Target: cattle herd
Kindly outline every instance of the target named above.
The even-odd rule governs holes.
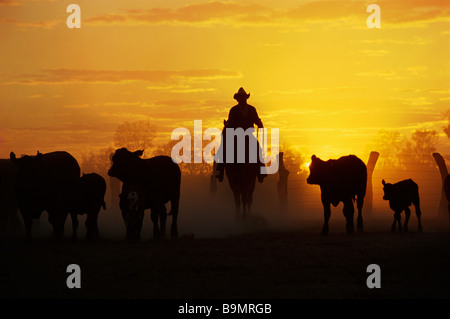
[[[78,215],[86,214],[86,235],[88,240],[97,239],[99,235],[97,221],[99,212],[106,207],[104,199],[106,191],[106,183],[103,177],[95,173],[81,174],[80,168],[75,158],[67,152],[58,151],[44,154],[38,152],[35,156],[25,155],[19,158],[12,152],[9,159],[0,160],[0,220],[3,232],[5,224],[18,225],[17,212],[19,209],[25,226],[27,240],[31,238],[32,219],[39,219],[44,209],[48,214],[48,219],[53,228],[53,236],[60,239],[63,235],[65,221],[70,213],[73,229],[72,238],[77,239]],[[164,237],[167,215],[171,216],[170,236],[176,238],[178,234],[177,219],[179,206],[181,174],[180,167],[167,156],[158,156],[148,159],[141,158],[143,151],[132,151],[122,148],[116,150],[111,158],[112,164],[108,172],[109,176],[117,178],[123,183],[119,204],[126,227],[126,238],[131,241],[139,241],[143,222],[144,210],[151,209],[154,238]],[[311,159],[310,174],[306,183],[320,186],[322,203],[324,208],[324,222],[322,234],[328,234],[328,223],[331,213],[330,205],[337,206],[341,201],[344,205],[343,210],[346,221],[346,233],[351,234],[354,230],[354,202],[357,208],[357,231],[363,231],[362,213],[367,181],[367,171],[365,163],[353,155],[324,161],[313,155]],[[392,184],[383,181],[384,200],[388,200],[390,208],[394,211],[394,220],[391,231],[407,231],[410,214],[409,206],[414,205],[418,223],[418,231],[422,231],[420,203],[418,186],[413,180],[409,179]],[[447,194],[450,190],[450,177],[444,185]],[[405,210],[405,223],[401,224],[401,212]],[[169,201],[171,208],[169,214],[165,207]]]

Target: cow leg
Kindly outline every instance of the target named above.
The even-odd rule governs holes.
[[[422,231],[421,216],[420,203],[418,200],[417,202],[413,202],[414,206],[415,206],[415,210],[418,221],[418,231],[420,232]],[[450,203],[449,205],[449,211],[450,209]]]
[[[86,240],[90,241],[99,238],[99,233],[97,221],[98,217],[98,212],[97,212],[92,211],[87,213],[87,216],[85,224],[87,230],[86,239]]]
[[[360,198],[360,196],[357,196],[357,208],[358,212],[357,223],[357,230],[361,232],[363,231],[363,225],[362,210],[364,201],[364,197]]]
[[[159,239],[160,237],[160,231],[158,223],[159,215],[159,211],[158,207],[153,207],[151,210],[151,217],[153,224],[154,228],[153,229],[153,238],[155,239]]]
[[[61,235],[60,222],[57,217],[58,212],[57,211],[49,210],[48,213],[48,219],[49,223],[52,225],[53,231],[52,236],[55,240],[56,239],[63,237]]]
[[[353,234],[354,228],[354,221],[353,223],[354,215],[354,207],[352,199],[350,199],[345,201],[344,202],[344,206],[343,210],[345,218],[346,218],[346,231],[348,235]]]
[[[22,226],[19,215],[17,210],[16,210],[10,215],[10,219],[13,232],[17,232],[22,230]]]
[[[171,209],[170,214],[172,215],[171,234],[171,238],[177,238],[178,234],[177,219],[179,207],[179,194],[177,194],[176,197],[171,200]]]
[[[401,211],[395,211],[394,214],[394,221],[391,227],[391,232],[396,232],[397,226],[397,222],[400,218],[399,219]]]
[[[72,240],[76,240],[77,238],[77,231],[79,224],[77,216],[77,213],[71,212],[70,215],[71,215],[72,225],[73,232],[72,233]]]
[[[174,213],[172,213],[172,217],[171,232],[171,238],[177,238],[178,236],[177,219],[178,212]]]
[[[395,232],[395,231],[398,226],[398,231],[401,232],[402,230],[402,211],[400,210],[401,211],[396,211],[394,215],[394,226],[393,224],[394,229],[393,232]]]
[[[406,206],[405,211],[405,220],[403,230],[405,232],[409,231],[408,230],[408,223],[410,218],[411,212],[408,206],[407,208]]]
[[[322,198],[322,202],[324,209],[324,223],[322,231],[322,235],[327,235],[329,230],[329,228],[328,224],[331,214],[330,202],[327,201]]]
[[[31,233],[32,219],[24,216],[23,217],[26,233],[26,239],[27,241],[31,240]]]
[[[167,215],[167,210],[165,205],[162,205],[159,210],[160,229],[160,233],[162,238],[165,238],[166,225]]]

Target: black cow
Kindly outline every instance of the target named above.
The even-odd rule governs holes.
[[[155,238],[165,235],[165,225],[166,211],[165,204],[170,201],[171,205],[170,215],[172,215],[171,236],[176,238],[178,233],[177,222],[180,194],[181,171],[178,165],[169,156],[158,156],[148,159],[141,159],[143,151],[130,152],[125,148],[117,149],[112,157],[112,166],[108,172],[109,176],[115,177],[122,181],[124,185],[121,196],[122,202],[121,208],[124,207],[125,199],[128,195],[127,190],[128,187],[137,187],[142,205],[141,210],[151,209],[151,216],[154,226],[154,230],[153,234]],[[130,217],[140,218],[138,214],[128,216],[129,223],[127,233],[132,234],[137,231],[130,229],[131,225],[140,225],[137,220],[131,222]],[[139,238],[128,238],[133,241]],[[158,219],[160,223],[158,226]]]
[[[106,191],[106,183],[103,177],[95,173],[88,174],[83,174],[76,184],[74,207],[69,214],[71,214],[73,231],[72,237],[75,241],[77,237],[77,229],[79,224],[77,215],[87,214],[85,225],[87,230],[86,240],[90,240],[95,239],[99,237],[99,232],[97,223],[99,211],[102,207],[106,211],[106,205],[104,198]]]
[[[384,194],[383,199],[389,201],[389,206],[394,212],[394,221],[391,228],[392,233],[396,231],[396,225],[398,222],[398,231],[402,232],[401,217],[401,212],[405,210],[405,220],[403,228],[404,232],[408,231],[408,223],[411,211],[410,211],[409,207],[412,203],[415,208],[417,219],[418,217],[418,232],[422,231],[420,201],[418,186],[412,179],[407,179],[394,184],[388,183],[382,180]]]
[[[63,236],[64,224],[68,214],[73,207],[73,196],[76,183],[80,176],[80,168],[75,158],[67,152],[60,151],[43,154],[38,152],[36,156],[31,156],[25,155],[20,158],[16,158],[15,154],[11,151],[10,158],[18,167],[18,172],[16,180],[16,193],[19,206],[24,222],[26,230],[26,238],[31,240],[31,223],[32,219],[38,219],[45,209],[48,213],[49,222],[53,225],[53,237],[60,238]]]
[[[22,225],[20,219],[18,205],[15,190],[15,183],[18,167],[9,159],[0,159],[0,231],[1,235],[5,235],[9,231],[15,233],[22,229]]]
[[[321,192],[321,199],[324,209],[324,223],[322,233],[325,236],[328,232],[328,223],[331,213],[330,204],[336,207],[342,201],[344,205],[343,212],[346,219],[346,230],[347,234],[352,234],[354,229],[353,216],[354,218],[354,206],[355,196],[358,210],[357,227],[358,231],[363,231],[363,226],[362,211],[364,199],[366,191],[367,177],[367,171],[365,163],[354,155],[345,156],[336,160],[332,159],[325,162],[314,155],[311,157],[310,174],[307,180],[307,184],[316,184],[320,186]]]

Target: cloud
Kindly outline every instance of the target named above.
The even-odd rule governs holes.
[[[162,8],[140,9],[135,9],[127,10],[121,13],[112,13],[92,17],[84,20],[85,24],[110,24],[114,23],[119,24],[182,24],[231,24],[237,21],[244,22],[251,24],[266,23],[272,20],[275,10],[261,5],[243,5],[231,2],[209,2],[211,3],[193,4],[187,5],[176,9]]]
[[[365,11],[369,2],[361,0],[354,1],[342,0],[335,1],[325,0],[319,0],[306,3],[297,7],[284,9],[269,7],[261,5],[246,5],[235,2],[223,2],[219,1],[186,5],[175,9],[168,8],[130,9],[122,12],[99,15],[85,19],[83,23],[94,25],[127,24],[125,25],[146,24],[155,25],[159,24],[180,25],[186,24],[199,26],[222,25],[238,26],[247,25],[261,26],[274,25],[294,25],[298,27],[298,23],[321,21],[335,21],[341,19],[355,18],[354,21],[365,25],[365,21],[369,14]],[[440,0],[399,0],[397,1],[377,1],[381,9],[382,23],[394,24],[421,21],[450,20],[450,4]]]
[[[0,0],[0,6],[18,6],[20,3],[18,1],[14,0]]]
[[[218,1],[190,4],[176,8],[167,8],[161,7],[124,9],[119,12],[111,12],[98,15],[83,17],[83,25],[88,26],[109,26],[113,24],[120,25],[187,25],[200,27],[223,26],[239,27],[244,26],[281,26],[298,30],[309,31],[306,27],[309,23],[326,22],[334,26],[344,23],[356,24],[365,27],[365,22],[369,14],[366,9],[369,2],[362,0],[351,1],[345,0],[332,1],[328,0],[319,0],[305,3],[292,8],[278,8],[255,4],[244,4],[228,1]],[[450,21],[450,2],[439,0],[405,0],[389,1],[378,0],[381,11],[382,27],[423,26],[425,22],[444,21]],[[1,19],[0,24],[10,24],[25,28],[37,28],[52,29],[59,21],[21,21],[13,19]],[[0,6],[24,6],[28,3],[53,2],[57,0],[0,0]]]
[[[416,65],[406,68],[406,72],[407,72],[413,76],[422,76],[427,73],[428,69],[428,67],[421,65]]]
[[[69,83],[73,82],[77,83],[120,83],[140,81],[160,84],[181,83],[195,83],[201,81],[208,81],[220,79],[237,78],[243,77],[241,73],[235,71],[219,69],[198,69],[177,71],[165,70],[124,70],[120,71],[112,70],[72,69],[64,68],[45,69],[39,74],[23,74],[17,77],[19,80],[6,82],[6,83],[21,84],[58,83]]]
[[[387,55],[390,54],[390,51],[386,50],[360,50],[355,53],[360,53],[366,55],[370,57],[382,57]]]
[[[393,70],[372,70],[374,71],[369,71],[356,73],[356,76],[371,77],[382,77],[388,79],[393,79],[398,74]]]
[[[37,2],[56,2],[61,0],[0,0],[0,6],[20,6],[28,3]]]
[[[25,22],[15,19],[0,19],[0,25],[12,25],[21,28],[36,28],[47,29],[51,29],[55,26],[61,22],[59,21],[54,20],[52,21],[43,21],[29,22]]]

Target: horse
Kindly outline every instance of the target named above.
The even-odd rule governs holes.
[[[238,137],[234,136],[235,139],[233,144],[234,148],[234,157],[231,162],[227,163],[226,148],[227,150],[226,133],[226,129],[229,128],[228,123],[225,119],[222,134],[222,140],[221,145],[224,171],[234,196],[236,217],[238,218],[242,217],[245,218],[250,214],[253,198],[253,193],[255,189],[255,185],[259,170],[261,166],[258,162],[251,161],[250,150],[250,142],[254,143],[257,147],[255,150],[256,152],[260,149],[256,138],[251,134],[245,135],[245,156],[244,161],[238,161],[237,142]],[[253,141],[250,139],[256,139]]]

